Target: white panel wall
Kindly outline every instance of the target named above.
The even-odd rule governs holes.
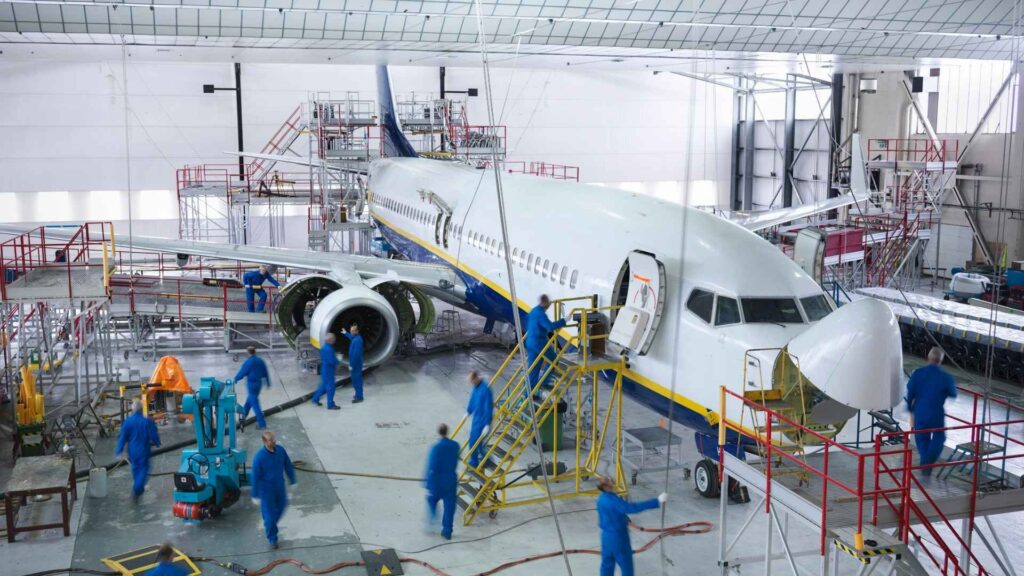
[[[580,166],[583,181],[608,183],[627,182],[645,189],[656,183],[698,180],[704,198],[727,200],[732,117],[729,91],[676,76],[634,72],[610,72],[582,69],[538,70],[494,69],[495,112],[508,127],[510,159],[536,160]],[[0,221],[15,222],[127,218],[127,177],[124,84],[121,61],[71,62],[0,62]],[[176,217],[174,170],[186,164],[237,161],[222,152],[236,149],[234,93],[202,94],[202,85],[233,86],[231,63],[128,63],[129,154],[135,219],[172,220]],[[376,99],[373,67],[363,66],[304,64],[244,64],[242,73],[246,150],[258,150],[292,110],[314,91],[328,91],[338,98],[351,89],[362,93],[363,98]],[[437,67],[392,67],[395,92],[437,93]],[[448,69],[447,87],[454,90],[485,87],[480,69]],[[488,124],[484,97],[469,99],[470,121]],[[177,228],[164,223],[161,233]]]

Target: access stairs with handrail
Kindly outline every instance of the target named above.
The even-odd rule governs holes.
[[[573,310],[573,317],[580,319],[551,337],[533,365],[524,368],[524,342],[520,341],[506,358],[489,382],[495,390],[495,410],[490,432],[476,443],[485,446],[483,458],[476,467],[468,463],[477,445],[465,446],[457,502],[463,513],[463,524],[470,525],[482,512],[494,517],[501,508],[545,502],[550,498],[560,499],[597,494],[597,489],[585,483],[597,475],[604,447],[609,439],[614,441],[614,482],[625,492],[625,474],[621,464],[621,401],[624,360],[592,354],[591,341],[605,336],[590,336],[586,329],[588,316],[606,313],[615,307],[597,308],[592,297],[566,299],[556,302],[556,311],[569,302],[584,300],[587,305]],[[561,416],[563,402],[572,408],[575,421],[574,455],[568,463],[563,460],[561,440],[555,433],[550,453],[543,457],[544,470],[537,464],[522,466],[520,462],[532,446],[541,441],[539,430]],[[614,375],[610,386],[599,386],[601,372]],[[535,367],[539,373],[536,383],[530,384],[529,372]],[[451,436],[456,436],[466,423],[464,418]],[[563,490],[556,490],[553,485],[570,486]],[[548,485],[538,479],[547,476]],[[524,495],[524,488],[535,488]]]

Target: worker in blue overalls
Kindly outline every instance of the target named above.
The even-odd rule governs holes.
[[[264,312],[268,294],[262,287],[263,282],[268,282],[277,287],[281,285],[273,276],[265,265],[260,265],[258,270],[250,271],[245,273],[242,279],[246,292],[246,298],[247,310],[250,312]],[[258,293],[259,297],[259,304],[254,306],[254,296]]]
[[[363,354],[364,346],[363,339],[359,332],[359,325],[352,323],[346,335],[350,341],[348,353],[349,359],[349,365],[351,373],[351,381],[354,392],[352,403],[359,403],[363,401]]]
[[[256,355],[256,347],[250,346],[246,348],[249,355],[234,377],[235,382],[239,382],[242,378],[246,379],[248,396],[244,405],[240,410],[241,416],[239,423],[239,428],[244,430],[244,421],[248,416],[251,409],[254,413],[259,430],[266,429],[266,422],[259,401],[259,395],[263,387],[270,387],[268,368],[263,359]]]
[[[254,455],[251,470],[251,496],[254,501],[258,501],[263,519],[266,538],[274,550],[278,547],[278,529],[277,524],[286,509],[288,498],[287,489],[284,482],[286,476],[291,485],[297,484],[293,464],[283,446],[277,445],[275,435],[269,431],[262,432],[263,447]]]
[[[486,437],[489,433],[493,417],[493,395],[488,383],[475,370],[469,374],[468,382],[472,390],[467,409],[467,417],[472,417],[467,449],[473,451],[468,462],[471,467],[477,467],[486,453]]]
[[[935,463],[941,455],[945,440],[945,417],[944,404],[947,398],[955,398],[957,394],[956,384],[952,376],[941,368],[944,357],[944,351],[938,346],[931,348],[928,354],[928,364],[914,371],[907,384],[907,393],[906,400],[908,409],[911,413],[911,427],[915,432],[915,440],[919,454],[920,466],[924,467],[922,473],[929,476],[932,472],[930,465]],[[917,430],[939,429],[933,431],[917,432]]]
[[[548,365],[543,362],[535,363],[547,344],[553,332],[565,326],[566,322],[563,318],[553,322],[547,317],[547,311],[551,304],[549,297],[545,294],[540,296],[538,305],[530,311],[527,318],[525,344],[528,365],[533,367],[529,374],[529,382],[531,390],[535,389],[541,374],[547,371]],[[553,348],[549,348],[544,355],[550,360],[554,360],[556,353]],[[530,392],[525,392],[524,396],[528,397]]]
[[[326,395],[327,401],[327,408],[330,410],[338,410],[341,408],[335,404],[334,399],[336,384],[335,376],[339,362],[335,352],[334,345],[336,338],[333,333],[328,333],[320,347],[320,371],[321,379],[319,387],[314,393],[312,397],[312,402],[318,406],[322,405],[320,399]]]
[[[456,504],[457,482],[457,475],[456,471],[460,449],[458,443],[448,438],[448,424],[441,423],[438,428],[439,440],[434,444],[429,453],[424,483],[427,493],[428,517],[432,524],[436,519],[436,510],[438,502],[442,502],[443,507],[442,516],[442,535],[446,540],[451,540]]]
[[[617,564],[623,576],[634,576],[633,560],[633,552],[628,532],[629,519],[628,515],[651,509],[655,509],[667,502],[667,494],[663,493],[656,498],[639,502],[629,502],[618,495],[615,484],[608,478],[601,476],[598,480],[598,487],[601,493],[597,500],[598,523],[601,530],[601,555],[600,576],[613,576]]]
[[[132,414],[123,422],[115,450],[115,455],[120,455],[127,447],[127,457],[130,463],[133,480],[133,501],[137,503],[145,489],[149,473],[149,462],[151,446],[160,446],[160,439],[155,423],[142,414],[142,404],[140,400],[135,400],[132,405]]]
[[[156,557],[156,566],[146,572],[144,576],[188,576],[189,572],[183,568],[174,564],[173,563],[174,550],[170,544],[163,544],[158,550]]]

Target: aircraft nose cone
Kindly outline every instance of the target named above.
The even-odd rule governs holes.
[[[804,378],[831,398],[849,407],[864,410],[889,409],[899,403],[903,381],[903,362],[900,329],[896,317],[888,307],[880,301],[868,298],[844,305],[792,340],[787,347],[789,353],[797,358]]]

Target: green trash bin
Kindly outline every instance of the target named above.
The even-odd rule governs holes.
[[[564,425],[564,414],[567,412],[568,406],[564,400],[560,400],[555,414],[549,416],[539,427],[539,431],[541,439],[542,450],[547,451],[553,450],[557,437],[557,444],[560,448],[565,446],[563,435]],[[539,403],[535,400],[534,409],[539,411]]]

